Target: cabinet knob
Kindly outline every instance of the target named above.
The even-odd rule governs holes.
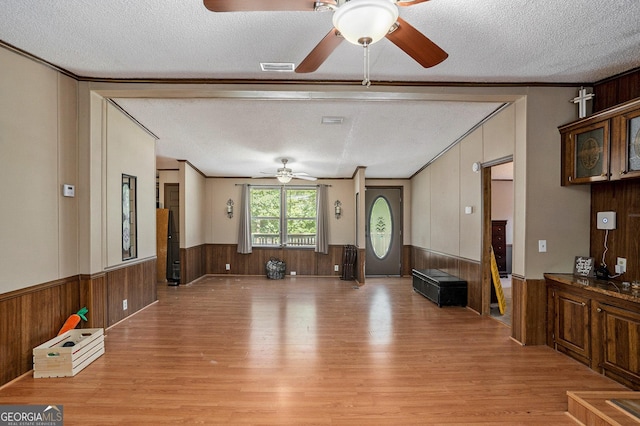
[[[628,173],[628,172],[627,170],[623,170],[619,172],[621,173],[619,174],[624,175]]]
[[[571,182],[572,180],[572,176],[568,176],[568,181]]]
[[[597,308],[596,310],[599,314],[600,312],[601,314],[602,310],[601,308]]]

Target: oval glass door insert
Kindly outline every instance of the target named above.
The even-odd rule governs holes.
[[[379,196],[372,205],[369,220],[369,236],[371,245],[374,253],[379,259],[383,259],[389,252],[392,243],[393,229],[393,224],[390,205],[386,198]]]

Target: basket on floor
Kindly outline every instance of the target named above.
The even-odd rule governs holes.
[[[286,266],[285,262],[281,260],[272,257],[266,264],[266,272],[267,278],[272,279],[283,279],[285,274]]]

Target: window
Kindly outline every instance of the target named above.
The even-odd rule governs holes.
[[[136,188],[137,178],[133,176],[122,174],[122,260],[129,260],[137,257],[137,229]]]
[[[299,186],[293,187],[270,187],[252,186],[250,190],[251,232],[253,246],[280,247],[280,246],[315,247],[317,231],[317,215],[316,211],[317,189]]]

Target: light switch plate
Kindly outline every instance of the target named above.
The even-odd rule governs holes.
[[[538,241],[539,245],[539,252],[546,252],[547,250],[547,241],[545,240],[540,240]]]

